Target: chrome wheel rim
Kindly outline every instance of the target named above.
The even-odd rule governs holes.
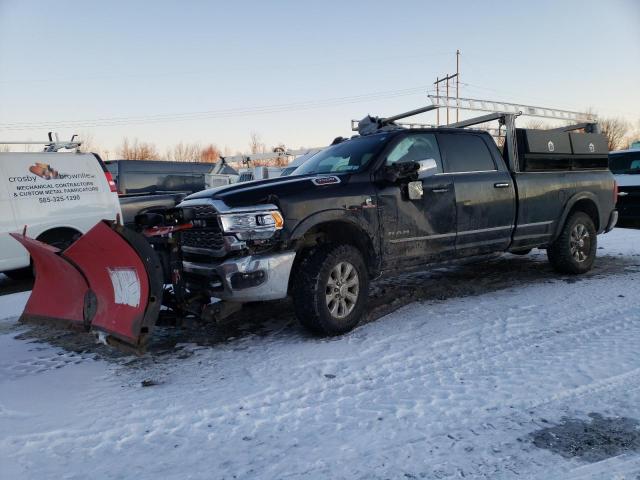
[[[336,264],[330,273],[327,282],[325,294],[327,307],[331,316],[338,319],[342,319],[346,317],[352,312],[356,305],[359,294],[359,278],[356,268],[349,262],[344,261]]]
[[[578,223],[580,224],[575,225],[570,234],[570,252],[575,261],[581,263],[588,259],[591,247],[591,237],[588,230],[585,225]]]

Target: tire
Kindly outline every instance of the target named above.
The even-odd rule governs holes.
[[[61,250],[65,250],[82,235],[78,232],[72,231],[68,231],[62,232],[53,230],[55,231],[49,231],[44,233],[38,237],[38,240],[42,242],[55,247]]]
[[[548,259],[555,270],[561,273],[572,274],[581,274],[589,271],[592,267],[595,260],[597,248],[597,234],[593,220],[585,212],[574,212],[567,220],[558,238],[548,247],[547,252]]]
[[[33,278],[33,271],[31,267],[25,267],[19,269],[3,272],[6,276],[15,281],[19,281],[28,280]]]
[[[342,334],[351,330],[360,322],[367,304],[369,285],[369,276],[363,257],[359,250],[350,245],[329,244],[321,246],[307,253],[297,267],[293,289],[293,300],[296,317],[303,326],[314,333],[332,336]]]

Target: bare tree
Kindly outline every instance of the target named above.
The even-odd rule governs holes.
[[[548,129],[551,127],[541,119],[531,119],[533,120],[529,120],[525,125],[525,128],[530,129]]]
[[[144,142],[140,142],[135,138],[131,143],[126,136],[117,151],[121,159],[130,160],[155,160],[159,159],[159,155],[154,144]]]
[[[626,140],[626,147],[631,149],[631,145],[635,142],[640,142],[640,119],[635,123],[635,127],[628,134]]]
[[[217,162],[221,156],[220,151],[216,145],[211,144],[200,151],[200,161],[204,162],[213,163]]]
[[[86,152],[95,153],[99,155],[102,160],[109,160],[110,156],[109,150],[103,149],[95,139],[94,135],[88,131],[83,131],[78,134],[78,139],[82,142],[81,147],[81,151]]]
[[[168,148],[166,152],[166,156],[168,160],[178,161],[183,162],[196,162],[200,160],[201,149],[200,145],[196,143],[190,144],[185,144],[181,142],[171,148]]]
[[[612,117],[610,118],[603,118],[599,120],[600,127],[602,132],[607,138],[609,151],[617,150],[625,146],[625,140],[630,129],[629,123],[620,118]]]
[[[259,153],[263,153],[266,151],[266,147],[261,138],[260,134],[254,131],[250,132],[250,140],[249,144],[250,148],[250,152],[253,154]]]

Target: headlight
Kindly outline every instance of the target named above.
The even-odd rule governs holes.
[[[272,237],[275,231],[283,229],[284,221],[281,213],[277,210],[261,211],[232,214],[224,214],[220,215],[220,219],[223,231],[229,233],[235,234],[241,240],[264,239]]]

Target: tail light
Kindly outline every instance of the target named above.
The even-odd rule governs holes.
[[[619,194],[619,190],[618,186],[617,181],[614,180],[614,187],[613,192],[614,198],[613,196],[614,204],[617,203]]]
[[[113,179],[112,175],[109,171],[105,171],[105,176],[109,184],[110,190],[112,192],[117,192],[117,187],[115,182]]]

